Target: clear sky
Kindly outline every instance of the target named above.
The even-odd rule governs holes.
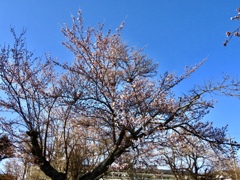
[[[224,32],[233,30],[239,26],[239,21],[230,21],[230,17],[237,15],[236,9],[239,7],[239,1],[227,0],[129,0],[59,0],[55,1],[51,0],[0,0],[0,44],[13,42],[9,27],[15,27],[17,33],[19,33],[23,27],[27,29],[26,39],[27,38],[28,49],[35,51],[36,55],[41,56],[45,53],[51,53],[53,57],[58,57],[62,61],[72,61],[72,55],[61,44],[64,38],[60,30],[64,23],[71,25],[71,15],[76,15],[79,8],[82,9],[85,26],[96,26],[98,22],[105,23],[105,28],[114,30],[119,26],[122,21],[125,21],[125,27],[123,33],[123,39],[131,45],[135,45],[140,48],[146,46],[146,54],[160,64],[159,67],[159,73],[167,71],[174,72],[178,74],[182,73],[186,65],[193,65],[207,58],[206,63],[188,80],[177,88],[177,92],[185,92],[195,84],[200,84],[210,79],[218,79],[224,73],[240,78],[239,70],[240,66],[239,50],[240,44],[240,38],[233,38],[226,48],[222,45],[226,37]],[[229,135],[236,138],[240,143],[240,100],[236,98],[227,98],[220,96],[215,97],[218,101],[215,107],[205,119],[213,121],[215,126],[219,127],[229,124]]]

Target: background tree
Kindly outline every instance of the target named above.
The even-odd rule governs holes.
[[[18,160],[14,159],[7,161],[5,165],[5,174],[11,177],[11,179],[16,180],[20,180],[24,179],[23,176],[23,170],[22,165]]]
[[[1,111],[13,112],[14,116],[1,119],[1,130],[11,135],[20,152],[28,155],[32,163],[36,165],[48,176],[52,179],[63,180],[67,179],[70,173],[75,174],[69,169],[80,163],[80,171],[76,171],[79,180],[91,180],[99,178],[114,164],[122,169],[123,161],[129,153],[137,153],[136,163],[145,167],[161,161],[155,150],[162,148],[166,140],[166,135],[174,132],[183,137],[190,135],[221,149],[228,145],[239,146],[236,142],[229,143],[226,137],[226,128],[214,128],[210,122],[202,121],[202,119],[214,105],[213,100],[208,100],[204,94],[216,92],[234,95],[239,93],[239,82],[226,77],[220,82],[209,82],[202,86],[195,86],[180,97],[175,97],[173,88],[186,79],[202,65],[204,61],[190,68],[186,67],[185,72],[180,76],[167,72],[163,73],[159,78],[154,77],[157,73],[157,65],[143,53],[143,49],[132,48],[122,41],[121,36],[123,24],[117,29],[116,33],[104,32],[101,24],[96,28],[83,28],[83,20],[80,10],[78,18],[72,17],[73,21],[72,27],[65,26],[62,31],[67,40],[63,43],[74,55],[74,61],[69,64],[57,62],[47,56],[45,61],[34,57],[32,53],[27,50],[23,36],[24,31],[18,38],[12,29],[15,40],[13,47],[5,46],[1,47],[0,62],[0,88],[1,92],[0,103]],[[83,147],[85,158],[80,158],[82,154],[77,151]]]
[[[12,142],[10,140],[7,135],[2,135],[0,138],[0,161],[2,161],[4,159],[9,158],[14,156],[14,150]]]
[[[215,147],[211,147],[209,143],[188,135],[182,137],[178,136],[175,132],[168,137],[168,141],[166,141],[165,147],[159,152],[159,156],[162,156],[163,164],[169,166],[176,178],[180,180],[185,179],[187,175],[189,178],[194,180],[203,179],[217,179],[224,176],[228,176],[226,170],[232,167],[231,162],[231,149],[219,149]]]

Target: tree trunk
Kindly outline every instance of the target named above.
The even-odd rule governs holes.
[[[87,173],[78,179],[81,180],[93,180],[103,174],[107,171],[109,166],[118,158],[124,153],[126,149],[130,147],[132,144],[132,143],[129,139],[125,141],[125,146],[120,148],[120,147],[117,146],[113,151],[113,152],[109,154],[108,158],[107,158],[101,163],[96,167],[95,166],[94,170],[88,173]]]
[[[58,172],[55,168],[53,168],[49,162],[45,161],[41,166],[40,164],[40,169],[49,177],[53,180],[66,180],[67,178],[65,173]]]
[[[123,152],[123,150],[119,150],[119,149],[114,152],[112,152],[107,159],[106,159],[96,167],[94,169],[92,172],[87,173],[78,179],[81,180],[93,180],[98,177],[102,174],[104,174],[108,169],[109,165],[111,165],[115,160],[115,158],[120,156]]]
[[[47,161],[45,156],[42,155],[42,150],[40,146],[39,147],[38,138],[39,134],[37,131],[33,131],[33,130],[29,132],[26,133],[30,136],[31,140],[31,142],[32,148],[31,148],[33,156],[34,156],[36,165],[38,165],[43,172],[49,177],[53,180],[66,180],[67,178],[67,177],[66,173],[59,172]]]

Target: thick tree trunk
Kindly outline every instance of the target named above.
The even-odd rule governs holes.
[[[31,148],[33,156],[34,156],[36,165],[38,165],[43,172],[49,177],[53,180],[66,180],[67,178],[66,174],[61,172],[59,172],[47,161],[45,156],[43,156],[41,147],[39,146],[38,139],[38,135],[39,135],[37,131],[31,131],[26,133],[30,136],[31,140],[31,142],[32,148]]]
[[[116,155],[114,152],[109,155],[110,156],[106,159],[96,167],[95,167],[93,171],[86,174],[79,178],[79,180],[93,180],[103,174],[108,170],[109,165],[111,165],[115,160],[115,158],[120,156],[123,152],[124,151],[118,151]]]
[[[127,148],[129,148],[132,144],[133,143],[129,140],[126,140],[125,145],[126,146],[122,147],[116,146],[116,147],[113,151],[113,152],[109,154],[108,158],[107,158],[101,163],[96,167],[95,166],[94,170],[86,174],[79,178],[79,180],[93,180],[103,174],[107,171],[109,166],[118,158],[125,152]]]
[[[40,169],[49,177],[53,180],[66,180],[67,178],[66,179],[66,174],[59,172],[54,168],[53,168],[49,162],[45,161],[41,166],[40,164]]]

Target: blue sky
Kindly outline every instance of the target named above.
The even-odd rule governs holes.
[[[123,39],[131,45],[135,45],[140,48],[146,47],[145,53],[159,63],[159,73],[167,71],[174,72],[178,74],[182,73],[186,65],[193,65],[207,58],[206,63],[189,79],[176,89],[179,92],[184,92],[195,84],[200,84],[210,79],[218,79],[224,73],[240,78],[239,71],[240,65],[239,54],[240,38],[233,38],[226,48],[222,45],[226,37],[224,32],[233,30],[240,25],[238,21],[230,21],[230,17],[235,16],[236,10],[239,6],[239,1],[227,0],[130,0],[60,0],[56,1],[50,0],[1,0],[0,23],[0,43],[11,43],[13,40],[9,31],[10,27],[14,27],[19,34],[22,28],[26,28],[27,32],[26,36],[29,49],[34,51],[37,56],[43,56],[44,53],[51,53],[53,57],[58,57],[62,61],[72,61],[72,55],[61,44],[64,38],[60,30],[64,23],[71,25],[71,14],[76,15],[79,8],[82,9],[85,26],[96,26],[98,22],[105,23],[105,28],[114,30],[119,26],[122,21],[125,21],[125,27],[123,33]],[[219,127],[229,124],[229,136],[233,136],[240,141],[240,100],[236,98],[228,98],[220,96],[214,97],[219,101],[211,112],[204,119],[213,121],[215,126]]]

